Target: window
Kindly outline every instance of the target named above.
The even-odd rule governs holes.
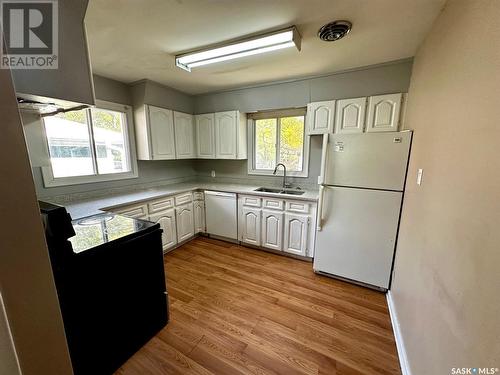
[[[305,115],[303,110],[290,110],[271,113],[258,113],[249,116],[253,119],[250,131],[250,142],[249,174],[263,174],[265,175],[272,174],[277,163],[283,163],[287,169],[287,174],[299,177],[307,177],[308,157],[309,145],[306,141],[304,124],[305,120]]]
[[[130,113],[127,107],[104,102],[100,102],[98,108],[86,109],[61,113],[43,118],[50,162],[50,167],[43,168],[44,181],[46,186],[54,186],[137,177],[135,159],[135,153],[132,152],[128,124]]]

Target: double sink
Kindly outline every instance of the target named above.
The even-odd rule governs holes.
[[[262,192],[280,194],[299,195],[305,194],[304,193],[304,191],[287,189],[273,188],[260,187],[254,190],[254,191],[258,192]]]

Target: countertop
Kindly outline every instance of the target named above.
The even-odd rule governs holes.
[[[240,184],[189,182],[168,185],[142,190],[138,190],[127,193],[123,193],[86,199],[65,204],[66,209],[70,214],[73,219],[77,219],[88,216],[100,213],[107,209],[148,201],[154,199],[173,195],[185,192],[197,190],[211,190],[241,194],[275,197],[279,197],[283,199],[317,201],[318,197],[318,191],[314,190],[304,189],[305,193],[299,196],[294,195],[259,192],[253,191],[260,186]]]

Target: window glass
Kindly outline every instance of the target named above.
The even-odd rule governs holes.
[[[279,162],[283,163],[287,168],[287,171],[302,171],[303,159],[304,137],[304,116],[295,116],[293,117],[284,117],[280,119],[280,139]]]
[[[125,129],[123,122],[123,117],[122,113],[108,110],[98,109],[91,109],[94,141],[96,146],[97,164],[99,174],[119,173],[128,171],[130,170],[129,161],[127,156],[128,152],[127,147]]]
[[[277,119],[263,119],[255,121],[255,165],[256,169],[273,169],[276,163],[277,123]]]
[[[254,143],[254,147],[253,151],[254,157],[254,171],[273,171],[277,163],[282,163],[287,167],[287,171],[294,172],[302,172],[304,163],[304,139],[305,135],[304,128],[304,116],[290,116],[277,118],[259,119],[255,120]]]
[[[91,175],[95,173],[93,165],[89,130],[87,119],[87,113],[84,109],[80,111],[73,111],[44,118],[45,128],[48,142],[50,158],[53,174],[55,178],[73,176]]]

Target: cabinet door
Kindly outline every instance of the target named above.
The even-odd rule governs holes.
[[[335,133],[339,134],[358,133],[362,133],[364,130],[365,120],[366,98],[358,98],[338,100],[336,105],[335,126]]]
[[[398,131],[402,94],[394,94],[373,96],[369,98],[367,122],[366,132]]]
[[[328,101],[309,103],[307,106],[307,114],[308,134],[321,134],[332,133],[333,131],[335,108],[335,102],[333,99],[332,101]]]
[[[150,140],[152,151],[152,158],[156,160],[161,159],[176,159],[174,134],[173,111],[153,106],[148,106],[148,113],[150,132]]]
[[[243,208],[242,210],[240,223],[241,227],[240,235],[241,241],[250,244],[257,246],[260,246],[261,242],[260,234],[261,232],[261,210],[257,209]]]
[[[285,216],[285,222],[284,245],[283,250],[286,252],[302,256],[306,256],[308,238],[308,234],[309,216],[301,215],[292,215],[287,213]]]
[[[262,246],[265,247],[276,250],[282,250],[282,244],[283,234],[282,230],[283,226],[283,218],[284,214],[279,212],[274,211],[270,211],[262,210]]]
[[[163,230],[162,237],[163,251],[167,250],[174,247],[177,243],[176,218],[175,211],[173,208],[168,210],[164,211],[150,216],[149,220],[160,224],[161,229]]]
[[[215,141],[216,149],[216,159],[237,159],[237,137],[238,115],[238,111],[229,111],[227,112],[221,112],[215,113],[215,133],[216,137]]]
[[[194,209],[194,227],[195,233],[201,233],[205,232],[205,213],[204,202],[202,201],[195,201],[193,205]]]
[[[178,112],[174,112],[175,143],[176,156],[178,160],[179,159],[196,158],[195,145],[195,138],[193,116],[189,114]]]
[[[194,225],[193,202],[188,204],[177,207],[176,208],[177,235],[178,243],[184,241],[194,236]]]
[[[215,114],[202,114],[196,116],[196,127],[197,149],[197,157],[202,158],[215,159],[216,155],[215,148]]]

